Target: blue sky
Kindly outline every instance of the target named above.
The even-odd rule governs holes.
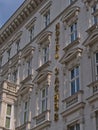
[[[23,2],[25,0],[0,0],[0,28],[9,18],[16,10]]]

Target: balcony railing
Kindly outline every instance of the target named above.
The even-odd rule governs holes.
[[[44,123],[45,122],[50,121],[50,112],[51,111],[47,110],[43,112],[42,113],[35,117],[34,118],[34,127],[35,127]]]
[[[97,93],[98,93],[98,80],[95,81],[88,85],[88,86],[90,90],[90,96],[92,96]]]
[[[30,129],[30,123],[32,122],[28,122],[24,123],[24,124],[20,126],[15,128],[15,130],[26,130]]]
[[[83,91],[81,90],[79,91],[73,95],[63,100],[64,109],[67,109],[78,103],[84,102],[83,101]]]

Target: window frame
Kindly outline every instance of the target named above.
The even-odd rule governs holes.
[[[34,24],[29,28],[30,40],[31,41],[32,41],[34,37],[35,31],[35,25]]]
[[[46,11],[48,12],[45,12],[44,16],[43,14],[44,20],[44,24],[46,28],[49,24],[50,22],[50,10]]]
[[[78,65],[74,67],[70,70],[70,95],[72,96],[73,95],[80,90],[80,75],[79,77],[80,71],[80,66]],[[74,71],[74,77],[72,79],[71,75],[72,77],[71,72]],[[78,73],[77,75],[77,70],[76,69],[78,66]],[[74,86],[72,86],[72,83],[74,83]],[[78,79],[78,83],[77,81]],[[73,90],[74,88],[74,92]],[[79,85],[79,86],[78,87],[78,85]]]
[[[11,127],[11,121],[12,111],[12,105],[11,104],[7,104],[6,107],[6,114],[5,127],[8,129],[12,128]],[[8,109],[8,106],[11,106],[10,108],[11,110],[10,109],[10,114],[7,113]],[[9,123],[7,127],[7,125],[6,122],[7,124],[7,119],[9,119]]]
[[[29,102],[27,101],[24,102],[24,106],[23,119],[23,123],[26,123],[28,120],[28,114]],[[27,106],[27,107],[26,108],[26,106]]]
[[[42,47],[42,62],[43,64],[47,62],[48,60],[49,62],[49,44],[48,44]]]
[[[48,90],[48,86],[47,86],[41,89],[41,113],[47,110],[48,107],[48,92],[49,90]],[[43,91],[46,91],[44,92],[44,97],[43,97],[43,93],[42,93]],[[43,106],[43,105],[45,105]],[[43,104],[44,103],[44,104]]]
[[[73,22],[70,26],[70,39],[71,43],[77,39],[78,37],[78,32],[77,25],[77,21]]]

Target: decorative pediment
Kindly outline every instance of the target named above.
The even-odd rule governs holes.
[[[96,29],[92,34],[88,36],[88,38],[84,41],[83,45],[87,47],[87,46],[91,46],[98,42],[98,29]]]
[[[52,34],[52,32],[48,31],[46,31],[42,33],[38,36],[36,43],[41,44],[45,41],[51,42],[50,41],[50,37]]]
[[[32,55],[35,49],[33,46],[29,45],[28,45],[24,47],[21,53],[22,53],[22,57],[27,57],[31,52],[31,56]]]
[[[17,94],[20,95],[25,95],[23,94],[27,93],[32,90],[33,86],[33,84],[25,84],[21,85],[20,89],[19,89]]]
[[[77,20],[78,17],[77,17],[79,13],[80,9],[80,7],[76,6],[69,8],[66,10],[65,11],[61,19],[65,26],[67,25],[71,25],[71,23],[72,23],[76,20]]]
[[[82,51],[82,49],[77,47],[78,48],[73,49],[69,51],[64,54],[60,61],[62,64],[67,63],[75,58],[77,58],[81,57]]]
[[[39,72],[36,77],[35,76],[34,82],[38,84],[44,81],[45,81],[45,80],[50,82],[49,79],[50,81],[50,77],[52,73],[52,72],[48,70],[44,70],[46,71]]]

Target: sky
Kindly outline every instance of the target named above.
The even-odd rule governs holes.
[[[0,0],[0,27],[7,21],[16,10],[23,2],[25,0]]]

